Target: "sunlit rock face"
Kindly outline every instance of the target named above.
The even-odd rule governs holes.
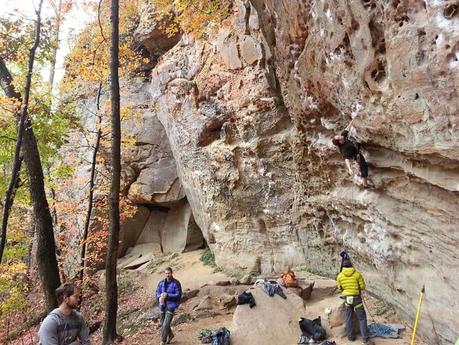
[[[123,168],[122,189],[132,203],[147,205],[161,205],[165,206],[183,199],[185,195],[177,176],[175,162],[165,131],[151,107],[151,101],[149,93],[149,84],[140,78],[128,80],[123,91],[123,106],[129,111],[123,122],[123,134],[128,144],[123,146],[122,155]]]
[[[148,52],[152,65],[156,64],[157,59],[174,46],[180,39],[180,32],[172,34],[167,34],[163,29],[170,24],[170,19],[168,16],[164,16],[157,13],[154,6],[151,2],[144,2],[139,15],[139,22],[133,34],[136,49],[143,48]]]
[[[138,244],[157,243],[163,253],[170,253],[188,251],[202,247],[204,240],[200,230],[195,223],[191,209],[177,175],[177,170],[175,162],[164,127],[159,121],[151,105],[151,98],[149,92],[149,83],[141,78],[133,79],[123,86],[122,106],[129,111],[123,122],[123,136],[127,143],[122,148],[122,192],[127,198],[131,204],[137,205],[135,212],[127,219],[123,223],[121,227],[120,244],[120,255],[124,255],[128,248]]]
[[[148,98],[155,115],[165,128],[177,169],[177,175],[196,222],[215,254],[218,264],[230,270],[273,272],[281,270],[286,265],[306,265],[309,269],[332,276],[338,272],[340,248],[347,248],[356,267],[363,273],[370,291],[391,303],[408,319],[414,318],[420,288],[425,284],[426,292],[419,331],[434,343],[451,344],[459,326],[458,302],[459,230],[459,147],[458,143],[459,27],[458,5],[452,2],[428,1],[306,1],[253,0],[249,2],[234,1],[231,15],[223,22],[208,28],[206,39],[196,40],[183,36],[177,45],[160,58],[153,71]],[[363,190],[358,179],[350,180],[338,153],[331,143],[331,137],[352,121],[351,133],[363,143],[375,189]]]

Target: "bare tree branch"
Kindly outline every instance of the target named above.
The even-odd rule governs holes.
[[[98,118],[98,129],[92,158],[91,167],[91,174],[89,184],[88,211],[87,211],[84,229],[82,239],[80,260],[80,266],[79,279],[82,284],[86,260],[86,252],[87,244],[86,242],[89,231],[90,222],[93,208],[93,200],[95,184],[96,169],[97,159],[97,155],[99,148],[101,137],[102,131],[101,127],[102,117],[99,113]],[[96,101],[96,108],[98,112],[100,108],[100,99],[102,86],[102,82],[100,82]]]

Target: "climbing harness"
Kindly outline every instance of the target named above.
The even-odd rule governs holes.
[[[363,296],[361,291],[360,290],[360,285],[359,287],[359,294],[362,300],[362,303],[372,322],[375,323],[375,321],[366,303],[365,302],[364,296]],[[340,253],[340,255],[342,258],[340,270],[341,273],[343,266],[343,261],[346,259],[351,260],[350,256],[345,248]],[[349,303],[346,296],[346,303],[352,305],[353,303],[352,299]],[[355,307],[362,305],[360,304]],[[352,297],[353,296],[349,296],[347,297]]]
[[[424,297],[425,290],[425,286],[423,284],[419,298],[418,306],[417,308],[414,326],[413,327],[413,331],[411,339],[410,345],[414,345],[415,337],[416,332],[419,318],[421,307]]]

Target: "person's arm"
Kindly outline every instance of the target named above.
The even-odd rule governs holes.
[[[39,339],[39,344],[42,345],[59,345],[58,342],[57,323],[53,318],[48,316],[44,320],[40,328],[38,333]]]
[[[345,159],[345,163],[347,168],[350,175],[353,175],[353,171],[351,165],[351,163],[349,159]]]
[[[336,279],[336,288],[339,290],[343,290],[340,282],[340,274],[339,274]]]
[[[89,334],[89,328],[86,323],[82,316],[80,314],[82,325],[82,326],[79,333],[79,338],[81,345],[90,345]]]
[[[156,297],[158,300],[158,302],[160,298],[162,293],[162,281],[160,281],[157,286],[156,291]]]
[[[168,293],[167,297],[169,301],[173,301],[176,302],[180,301],[181,296],[182,294],[181,285],[179,281],[177,280],[175,280],[176,289],[171,293]]]
[[[363,277],[362,274],[359,274],[358,282],[360,291],[363,291],[366,287],[366,285]]]

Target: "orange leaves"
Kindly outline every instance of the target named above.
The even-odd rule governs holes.
[[[108,2],[102,2],[99,15],[90,23],[86,27],[78,36],[70,53],[67,57],[65,65],[66,69],[66,74],[64,81],[61,85],[61,92],[72,93],[78,88],[81,94],[85,92],[83,90],[88,83],[108,82],[109,70],[109,66],[110,44],[108,34],[110,32],[109,9]],[[131,49],[133,43],[131,34],[138,15],[137,1],[132,0],[122,1],[120,7],[120,42],[119,47],[120,69],[120,76],[126,76],[131,73],[143,63],[145,63],[144,58]],[[94,12],[98,13],[98,1],[92,4]]]
[[[86,242],[87,248],[88,250],[86,256],[86,266],[91,269],[95,269],[99,266],[104,262],[105,258],[109,235],[108,228],[99,228],[89,233]]]
[[[220,22],[228,16],[229,2],[220,0],[153,0],[156,7],[164,16],[169,16],[172,20],[172,24],[163,29],[171,36],[175,35],[179,30],[199,37],[203,34],[207,26],[213,22]],[[177,13],[177,15],[173,15],[172,13]]]

